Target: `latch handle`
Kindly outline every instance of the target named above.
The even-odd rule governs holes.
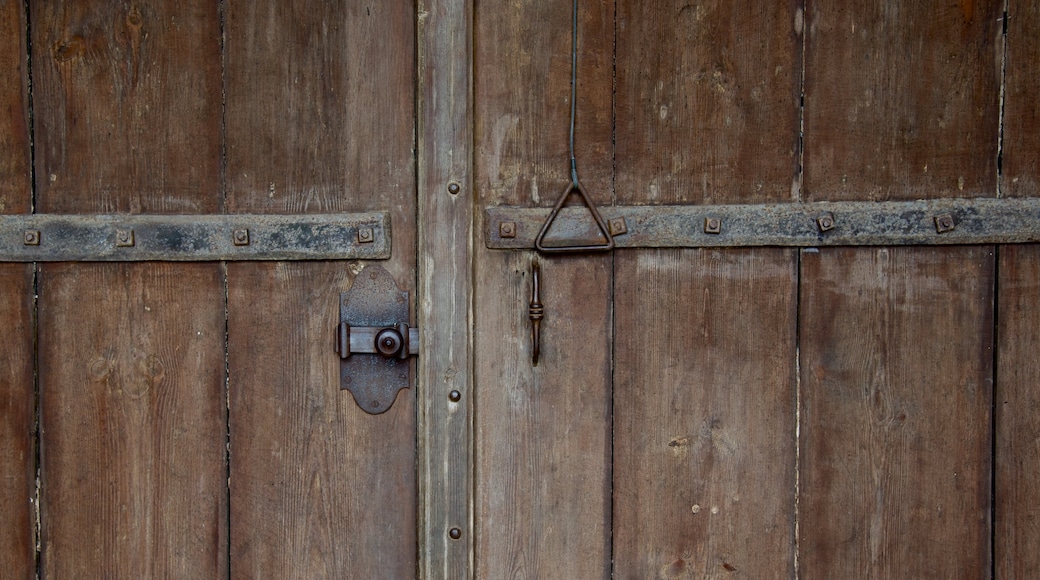
[[[419,331],[405,323],[400,323],[394,326],[386,327],[352,327],[346,322],[341,322],[338,329],[337,352],[343,360],[354,354],[379,354],[387,358],[405,359],[418,354],[419,344]]]
[[[570,183],[563,192],[541,229],[535,241],[536,249],[544,253],[555,253],[593,251],[608,251],[614,248],[614,239],[599,212],[589,197],[585,189],[574,174]],[[561,209],[566,201],[574,191],[577,191],[584,204],[591,214],[599,230],[607,241],[601,244],[592,243],[566,246],[547,246],[543,244],[544,237],[557,217]]]

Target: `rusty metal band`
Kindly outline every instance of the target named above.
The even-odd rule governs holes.
[[[387,259],[391,253],[390,215],[386,212],[367,213],[271,215],[234,214],[224,215],[0,215],[0,261],[11,262],[94,261],[194,261]]]
[[[789,246],[794,247],[832,246],[873,246],[1030,243],[1040,241],[1040,198],[1019,198],[1009,199],[976,198],[896,202],[838,202],[679,206],[617,206],[600,208],[618,248],[721,247]],[[491,249],[531,249],[550,208],[491,207],[487,209],[484,222],[485,245]],[[596,235],[598,226],[585,207],[568,207],[561,210],[544,241],[546,245],[565,246]]]

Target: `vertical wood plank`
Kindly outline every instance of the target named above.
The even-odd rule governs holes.
[[[36,507],[36,469],[34,355],[33,266],[25,264],[0,264],[0,325],[4,328],[0,361],[0,507],[0,520],[7,523],[0,528],[0,569],[11,578],[31,579],[37,576],[35,557]],[[25,7],[21,2],[0,3],[0,108],[0,214],[27,213],[31,211],[31,161],[28,119],[29,115]]]
[[[802,413],[799,562],[805,578],[878,577],[984,577],[990,574],[990,480],[993,278],[993,249],[985,247],[955,250],[930,248],[840,249],[804,252],[801,306],[802,358]]]
[[[339,315],[339,293],[346,290],[363,264],[342,262],[286,264],[236,263],[228,264],[231,481],[231,576],[236,578],[413,577],[416,572],[415,390],[402,390],[388,413],[374,417],[359,410],[349,392],[340,390],[334,331]],[[227,208],[231,212],[284,213],[391,210],[393,257],[384,264],[402,288],[415,294],[414,34],[414,6],[403,3],[259,3],[229,1],[226,13]]]
[[[626,197],[630,203],[739,203],[778,201],[798,197],[799,111],[803,17],[798,2],[709,1],[656,3],[631,0],[618,2],[617,81],[617,155],[619,197]]]
[[[737,573],[753,577],[775,577],[793,574],[795,439],[795,321],[796,255],[792,250],[738,249],[717,251],[624,251],[616,253],[616,326],[614,414],[614,573],[621,578],[717,576]],[[624,2],[618,3],[617,74],[617,195],[619,203],[752,203],[798,198],[799,108],[802,18],[797,2],[762,4],[745,2],[657,3]]]
[[[220,270],[211,265],[131,264],[64,264],[49,266],[41,272],[40,333],[40,375],[42,407],[43,571],[49,577],[224,577],[226,573],[226,477],[223,351],[224,327]]]
[[[832,249],[803,251],[801,326],[802,412],[798,551],[801,574],[809,579],[851,575],[969,577],[989,575],[991,423],[993,250],[974,248]],[[1003,46],[1000,40],[1003,3],[998,0],[952,3],[847,2],[840,6],[806,0],[805,189],[807,200],[904,199],[994,195]]]
[[[224,387],[224,328],[223,281],[219,265],[107,264],[103,265],[52,264],[40,269],[42,567],[47,577],[145,576],[224,577],[227,569],[226,410]],[[129,6],[119,1],[96,0],[76,3],[31,2],[34,94],[39,209],[44,212],[214,212],[220,209],[220,20],[215,3],[157,0]]]
[[[617,258],[618,331],[616,352],[615,417],[614,553],[615,573],[620,578],[681,578],[725,576],[732,572],[751,577],[781,577],[793,574],[793,521],[795,375],[796,265],[789,250],[774,249],[757,251],[665,250],[626,252]]]
[[[3,80],[0,90],[0,178],[0,213],[28,213],[31,209],[31,186],[28,85],[26,41],[27,34],[24,4],[16,2],[6,2],[0,5],[0,76]]]
[[[1040,431],[1040,390],[1037,385],[1040,368],[1037,357],[1040,338],[1040,246],[1002,246],[1000,253],[997,328],[997,378],[995,408],[996,433],[995,458],[995,547],[996,578],[1004,579],[1037,577],[1040,573],[1040,555],[1036,549],[1040,539],[1040,450],[1037,444]]]
[[[5,523],[0,528],[0,563],[5,577],[31,579],[36,577],[36,446],[35,442],[36,400],[34,385],[33,271],[31,265],[15,264],[1,264],[0,269],[0,322],[4,329],[1,347],[4,353],[0,360],[0,515]]]
[[[1036,73],[1040,58],[1040,37],[1036,34],[1040,27],[1040,5],[1029,0],[1009,0],[1008,5],[1005,92],[1003,134],[1003,191],[1010,196],[1040,196],[1040,84]]]
[[[473,150],[472,87],[473,3],[463,0],[421,0],[415,4],[418,14],[417,47],[417,129],[420,165],[417,172],[419,252],[418,322],[423,331],[419,355],[419,471],[421,480],[420,547],[420,576],[424,578],[471,578],[474,572],[473,469],[473,395],[472,290],[473,180],[471,165]],[[449,400],[451,392],[458,392],[458,402]]]
[[[311,263],[265,263],[252,265],[236,264],[229,274],[231,401],[232,576],[238,578],[302,578],[373,577],[406,578],[415,576],[414,406],[406,390],[384,415],[369,415],[357,406],[349,392],[339,389],[338,359],[333,350],[333,331],[339,319],[339,294],[354,278],[349,267],[315,269]]]
[[[997,321],[997,379],[995,398],[995,474],[994,539],[995,577],[1001,579],[1028,578],[1040,575],[1040,559],[1035,548],[1040,542],[1040,453],[1036,444],[1040,426],[1040,392],[1035,378],[1040,375],[1036,354],[1040,349],[1037,315],[1040,310],[1040,254],[1036,245],[1024,246],[1004,246],[1000,248]],[[1040,84],[1035,73],[1040,61],[1040,40],[1035,33],[1040,27],[1040,7],[1036,3],[1011,0],[1008,5],[1002,192],[1011,197],[1040,195]]]
[[[207,213],[219,209],[221,95],[220,20],[216,4],[199,0],[152,0],[131,4],[109,0],[91,0],[76,3],[30,2],[32,20],[37,186],[41,212],[152,213]]]
[[[532,254],[491,251],[479,246],[475,253],[475,292],[476,468],[476,578],[538,577],[593,578],[610,575],[610,430],[612,261],[609,256],[541,257],[542,301],[545,306],[540,363],[532,368],[529,310]],[[571,3],[483,2],[477,6],[474,66],[475,180],[481,205],[552,206],[569,182],[568,139],[570,101]],[[576,150],[580,180],[597,204],[609,204],[613,198],[612,119],[613,4],[579,3]]]
[[[1003,60],[1001,37],[1003,0],[907,2],[862,0],[838,3],[806,0],[805,153],[805,192],[813,200],[844,199],[919,199],[927,197],[973,197],[991,195],[995,187],[998,139],[1000,77]]]

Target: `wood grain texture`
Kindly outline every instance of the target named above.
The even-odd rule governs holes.
[[[479,317],[475,332],[479,411],[477,425],[477,578],[596,578],[610,575],[610,393],[611,303],[602,296],[610,286],[613,264],[608,256],[541,259],[541,283],[545,317],[542,322],[540,360],[536,368],[531,363],[532,348],[527,308],[530,298],[530,255],[526,253],[499,253],[508,260],[506,272],[494,271],[497,277],[477,279]],[[482,291],[493,284],[502,291],[493,295]]]
[[[1005,246],[1000,248],[997,323],[997,379],[995,398],[995,415],[996,429],[994,542],[997,579],[1031,578],[1040,576],[1040,555],[1036,548],[1040,543],[1040,421],[1040,390],[1037,385],[1040,367],[1037,355],[1040,350],[1040,323],[1037,319],[1040,312],[1040,246]]]
[[[870,250],[832,249],[804,252],[800,315],[802,365],[799,554],[801,577],[810,578],[878,577],[883,578],[977,578],[990,574],[990,500],[993,304],[993,249],[986,247],[956,249],[900,248]]]
[[[0,362],[0,517],[4,523],[0,528],[0,568],[6,578],[36,579],[36,443],[35,439],[36,399],[34,384],[33,265],[3,264],[0,268],[0,322],[4,329]]]
[[[31,579],[36,577],[35,547],[36,505],[35,475],[36,469],[34,359],[33,265],[3,263],[0,267],[0,322],[3,326],[0,363],[0,520],[6,523],[0,527],[0,567],[5,577]],[[28,123],[28,78],[26,72],[26,23],[23,3],[18,2],[0,2],[0,107],[0,214],[28,213],[31,207],[30,153]]]
[[[476,578],[596,578],[610,575],[610,528],[611,258],[604,256],[542,258],[543,301],[546,312],[543,322],[541,362],[532,369],[529,308],[531,253],[495,252],[477,244],[474,260],[476,423]],[[480,205],[552,206],[569,182],[568,144],[571,36],[571,5],[567,3],[521,2],[481,2],[475,7],[474,90],[474,179]],[[576,152],[580,180],[596,203],[609,204],[613,197],[612,140],[613,4],[582,3],[579,10]]]
[[[419,356],[418,461],[421,494],[419,576],[423,578],[472,578],[474,573],[473,456],[473,262],[472,258],[474,207],[472,160],[474,142],[471,83],[475,4],[466,0],[421,0],[415,4],[418,13],[417,48],[417,131],[420,164],[417,171],[419,247],[417,313],[422,332]],[[459,400],[451,403],[448,397],[453,390],[459,392]]]
[[[40,268],[42,572],[49,577],[225,577],[227,572],[226,397],[224,389],[224,283],[219,265],[108,264],[104,265],[55,264]],[[74,3],[31,2],[38,209],[55,213],[141,212],[180,213],[220,211],[221,93],[220,20],[217,4],[196,0],[157,0],[131,5],[107,0]]]
[[[217,4],[201,0],[151,0],[130,4],[114,0],[90,0],[76,3],[31,2],[37,182],[40,212],[161,213],[201,213],[218,211],[221,150],[221,105],[220,18]]]
[[[347,290],[360,263],[331,262],[300,264],[237,263],[228,265],[231,473],[231,576],[236,578],[411,577],[416,574],[415,390],[403,390],[386,415],[370,416],[358,409],[349,391],[340,391],[334,337],[340,292]],[[384,264],[401,287],[415,294],[415,257],[414,66],[414,6],[400,3],[331,3],[314,1],[287,3],[229,2],[226,12],[227,209],[233,213],[310,213],[373,210],[392,211],[393,257]]]
[[[614,572],[619,578],[677,578],[740,574],[768,578],[793,572],[795,440],[794,336],[796,255],[792,250],[628,250],[615,253],[616,325],[614,413]],[[752,203],[784,200],[798,197],[799,97],[801,73],[801,16],[794,2],[766,6],[744,1],[673,4],[626,2],[618,4],[617,45],[617,200],[625,204],[692,203]]]
[[[106,577],[144,578],[149,577],[225,578],[227,569],[226,414],[224,382],[222,278],[219,268],[202,264],[50,264],[40,273],[40,370],[42,441],[42,574],[53,578]]]
[[[905,2],[862,0],[834,3],[818,0],[805,0],[806,52],[804,135],[805,200],[870,199],[918,199],[924,197],[993,197],[996,181],[1000,79],[1003,56],[1001,33],[1002,0]]]
[[[568,143],[570,96],[572,5],[566,2],[495,2],[480,2],[475,11],[477,33],[474,40],[474,128],[476,143],[476,185],[481,204],[553,206],[570,181]],[[614,11],[612,5],[586,4],[579,5],[578,55],[575,147],[580,180],[596,204],[608,204],[613,198],[612,92]]]
[[[798,197],[799,127],[802,14],[797,2],[712,1],[706,2],[618,2],[617,35],[617,187],[620,196],[637,203],[735,203],[739,200],[776,201]]]
[[[616,260],[617,308],[614,411],[615,422],[614,545],[615,576],[619,578],[666,578],[721,577],[734,573],[749,577],[786,577],[794,572],[795,374],[796,262],[790,250],[773,249],[753,251],[711,250],[655,250],[621,253]]]
[[[29,130],[29,102],[26,43],[26,23],[24,5],[18,2],[9,1],[0,3],[0,78],[4,79],[0,87],[0,213],[24,213],[31,210],[31,165]]]
[[[1040,5],[1030,0],[1009,0],[1008,5],[1007,37],[1004,99],[1002,189],[1007,196],[1040,196],[1040,82],[1036,73],[1040,57]]]
[[[353,276],[346,264],[317,267],[311,263],[229,264],[229,298],[231,466],[231,575],[235,578],[407,578],[415,575],[414,403],[410,391],[402,391],[391,409],[382,415],[367,415],[339,385],[339,360],[334,351],[333,332],[339,318],[339,292],[349,287]]]

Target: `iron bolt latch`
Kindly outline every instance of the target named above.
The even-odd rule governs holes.
[[[337,345],[337,351],[343,360],[354,354],[378,354],[389,359],[406,359],[410,356],[418,354],[419,336],[418,329],[403,323],[388,327],[352,327],[346,322],[340,322]]]

